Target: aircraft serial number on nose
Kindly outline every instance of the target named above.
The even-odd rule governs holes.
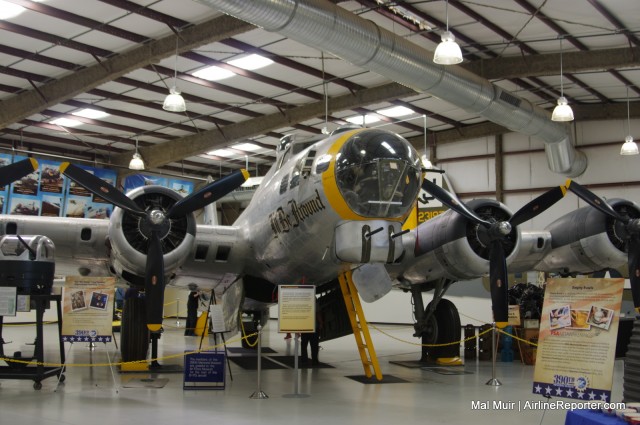
[[[274,212],[269,215],[270,224],[275,236],[283,233],[287,233],[293,229],[299,226],[307,219],[318,212],[326,208],[316,188],[316,196],[313,198],[300,204],[293,200],[288,201],[288,212],[284,209],[287,207],[278,207]]]

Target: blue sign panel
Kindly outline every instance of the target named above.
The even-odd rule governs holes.
[[[184,378],[183,389],[225,389],[225,352],[206,351],[188,354],[190,351],[185,351]]]

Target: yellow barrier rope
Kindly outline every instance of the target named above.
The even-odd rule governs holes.
[[[126,362],[104,363],[95,363],[91,364],[81,363],[64,364],[56,363],[38,362],[12,359],[8,358],[0,357],[0,360],[9,363],[13,363],[38,366],[51,367],[103,367],[120,366],[126,364],[130,364],[145,363],[183,357],[212,349],[219,348],[225,345],[224,341],[223,343],[216,345],[203,347],[203,349],[195,350],[189,352],[171,355],[150,359],[146,359]],[[227,344],[234,343],[246,338],[252,337],[258,333],[254,333],[249,335],[225,342]]]
[[[436,344],[426,344],[416,343],[400,339],[389,334],[383,331],[370,323],[367,324],[381,333],[389,337],[398,341],[412,345],[418,346],[429,347],[441,347],[445,346],[458,345],[473,339],[476,339],[485,334],[493,330],[489,329],[480,333],[477,335],[461,340],[448,343]]]
[[[7,323],[3,323],[3,327],[19,327],[36,326],[35,322],[31,323],[19,323],[13,324]],[[43,322],[43,325],[56,324],[58,323],[57,319],[56,321],[51,321]]]
[[[253,344],[249,343],[249,337],[258,334],[257,332],[250,335],[246,335],[246,332],[244,328],[244,323],[241,319],[240,321],[241,325],[241,334],[243,335],[243,339],[245,339],[245,344],[246,342],[247,346],[252,348],[256,346],[258,342],[258,339],[256,339],[256,340]]]
[[[530,345],[536,347],[538,346],[538,344],[530,341],[528,341],[519,337],[508,333],[501,329],[497,328],[496,328],[499,333],[510,336],[514,339],[519,341]]]

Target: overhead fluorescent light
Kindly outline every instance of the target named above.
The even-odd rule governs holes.
[[[97,119],[102,118],[111,115],[107,113],[102,111],[89,108],[86,108],[72,113],[72,115],[88,118],[93,119]]]
[[[9,1],[0,0],[0,19],[4,20],[12,18],[17,16],[26,10],[24,7],[8,2]]]
[[[218,149],[211,151],[207,152],[207,155],[215,156],[219,156],[230,157],[238,156],[238,153],[233,152],[233,151],[226,149]]]
[[[193,73],[192,75],[196,76],[196,77],[211,81],[215,81],[224,79],[232,77],[236,74],[228,70],[221,68],[217,66],[209,66],[211,67],[204,68]]]
[[[270,59],[256,54],[252,54],[238,59],[236,59],[226,62],[232,65],[246,70],[254,70],[265,67],[273,63],[274,62]]]
[[[344,119],[347,121],[354,124],[361,125],[368,124],[380,121],[381,120],[377,117],[373,115],[368,115],[364,116],[364,121],[362,115],[358,115]]]
[[[50,121],[50,123],[64,127],[75,127],[80,125],[83,124],[82,122],[77,120],[62,117]]]
[[[246,151],[257,151],[263,148],[261,148],[261,147],[252,143],[240,143],[233,146],[232,147],[239,150]]]
[[[389,117],[399,117],[413,114],[416,112],[411,109],[404,106],[397,106],[388,108],[375,111],[382,115]]]

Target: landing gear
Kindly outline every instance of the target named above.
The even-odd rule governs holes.
[[[435,362],[443,364],[461,364],[460,355],[460,344],[454,343],[460,341],[461,331],[460,317],[456,307],[451,301],[441,298],[453,282],[449,280],[442,280],[435,285],[433,301],[424,310],[422,298],[423,287],[412,285],[410,289],[412,294],[414,309],[414,313],[416,320],[414,336],[422,336],[422,351],[421,362]]]
[[[149,332],[146,326],[146,310],[144,298],[133,296],[126,299],[123,307],[121,329],[121,354],[123,362],[129,362],[139,360],[146,360],[149,343]]]
[[[458,311],[454,304],[450,301],[446,299],[441,299],[437,304],[435,311],[427,323],[428,325],[427,329],[435,327],[431,334],[423,333],[422,338],[423,345],[434,344],[448,344],[452,345],[437,346],[433,347],[423,346],[421,362],[436,361],[439,359],[459,357],[460,353],[460,344],[451,344],[459,341],[460,341],[461,331],[461,325]],[[426,309],[429,310],[430,306]]]

